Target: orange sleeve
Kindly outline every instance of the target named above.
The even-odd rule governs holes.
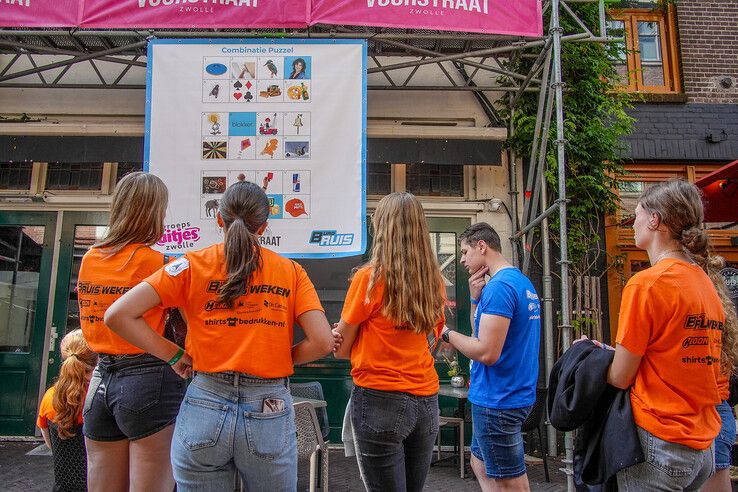
[[[372,270],[369,267],[358,271],[354,276],[347,292],[341,315],[341,319],[352,325],[358,325],[369,318],[374,309],[374,299],[370,298],[369,304],[365,302],[367,288]]]
[[[619,315],[618,330],[616,342],[635,355],[643,356],[650,341],[653,323],[652,312],[659,312],[658,306],[654,306],[655,297],[649,294],[649,290],[641,284],[629,282],[624,288]]]
[[[53,396],[54,392],[52,387],[47,390],[42,399],[39,409],[37,421],[36,423],[39,428],[46,429],[49,427],[48,423],[51,418],[52,420],[55,413],[53,406]]]
[[[159,296],[163,307],[181,307],[186,303],[189,284],[191,276],[189,260],[186,255],[168,264],[146,278],[144,281],[153,287]]]
[[[317,310],[325,312],[320,301],[318,295],[312,282],[303,268],[298,264],[293,262],[296,272],[295,318],[297,318],[306,312],[313,310]]]

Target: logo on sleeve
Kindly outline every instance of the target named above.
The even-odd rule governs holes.
[[[184,271],[189,268],[189,261],[183,257],[171,263],[170,263],[164,267],[165,270],[170,276],[175,277]]]

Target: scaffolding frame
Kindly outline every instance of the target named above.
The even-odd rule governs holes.
[[[556,358],[555,348],[552,260],[548,218],[558,211],[560,227],[559,247],[560,287],[560,315],[558,328],[564,350],[570,346],[572,337],[567,226],[566,165],[561,48],[563,42],[608,42],[604,0],[545,0],[542,11],[551,11],[549,29],[539,38],[389,28],[325,25],[318,25],[303,29],[200,29],[178,30],[137,29],[109,30],[0,28],[0,54],[10,56],[8,63],[0,67],[0,88],[144,89],[144,85],[124,82],[125,76],[133,69],[145,69],[146,48],[151,38],[262,38],[365,39],[368,43],[368,55],[375,65],[367,69],[368,75],[381,74],[387,82],[367,84],[367,90],[442,91],[471,91],[494,127],[507,125],[508,136],[516,132],[511,120],[504,123],[485,93],[506,93],[510,95],[509,112],[513,115],[517,101],[526,92],[538,92],[538,106],[534,135],[527,167],[527,178],[524,188],[522,217],[518,209],[520,193],[517,186],[518,158],[508,149],[508,172],[512,227],[513,260],[526,274],[529,270],[534,232],[540,227],[542,258],[542,302],[546,381]],[[557,198],[550,204],[544,174],[549,132],[553,117],[556,131],[556,160],[558,168]],[[594,34],[575,13],[571,5],[581,3],[598,4],[598,32]],[[76,83],[63,81],[71,66],[82,63],[89,65],[97,77],[97,83]],[[571,433],[565,433],[565,460],[568,490],[574,490],[573,471],[573,439]],[[432,66],[442,74],[446,85],[417,83],[418,70],[424,66]],[[505,62],[518,56],[532,56],[535,62],[526,74],[508,70]],[[116,75],[106,79],[99,68],[99,63],[121,66]],[[579,29],[575,32],[564,32],[560,21],[562,15],[569,16]],[[556,431],[548,424],[548,453],[556,454]],[[382,65],[378,57],[409,57],[415,59]],[[37,55],[54,55],[69,58],[43,64]],[[28,59],[32,68],[18,69],[23,58]],[[43,73],[61,69],[50,81]],[[524,242],[522,259],[519,253],[519,243]]]

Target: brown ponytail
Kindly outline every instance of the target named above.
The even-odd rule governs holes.
[[[257,233],[269,217],[269,201],[262,188],[251,182],[241,181],[230,186],[226,191],[219,204],[219,212],[224,224],[225,234],[224,248],[228,277],[219,292],[219,300],[231,307],[236,299],[247,292],[254,272],[261,267],[261,248],[259,244]]]
[[[55,385],[55,391],[52,403],[56,416],[54,421],[58,428],[59,437],[63,439],[73,437],[77,419],[81,412],[89,382],[88,374],[97,363],[97,354],[91,351],[83,337],[81,329],[70,331],[62,340],[60,346],[63,360],[59,377]]]
[[[673,179],[650,187],[644,192],[639,201],[645,210],[659,215],[661,221],[671,233],[673,238],[679,241],[691,258],[704,270],[711,280],[720,298],[725,315],[725,321],[722,334],[721,367],[722,372],[729,375],[733,373],[738,363],[738,319],[734,305],[729,296],[721,271],[726,261],[720,256],[712,254],[709,237],[702,227],[704,220],[704,209],[700,190],[695,185],[679,179]]]

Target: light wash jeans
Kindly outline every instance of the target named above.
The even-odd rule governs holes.
[[[707,481],[714,471],[714,443],[708,448],[704,450],[696,450],[686,446],[662,440],[638,426],[637,430],[646,459],[644,463],[637,464],[626,468],[617,473],[617,481],[619,490],[629,492],[662,491],[697,491]]]
[[[200,373],[196,374],[187,391],[177,418],[171,452],[174,475],[179,491],[220,491],[234,490],[234,477],[237,469],[248,492],[268,491],[273,492],[295,492],[297,483],[297,448],[294,412],[286,379],[263,379],[235,373]],[[285,410],[263,414],[263,400],[271,398],[285,400]]]

